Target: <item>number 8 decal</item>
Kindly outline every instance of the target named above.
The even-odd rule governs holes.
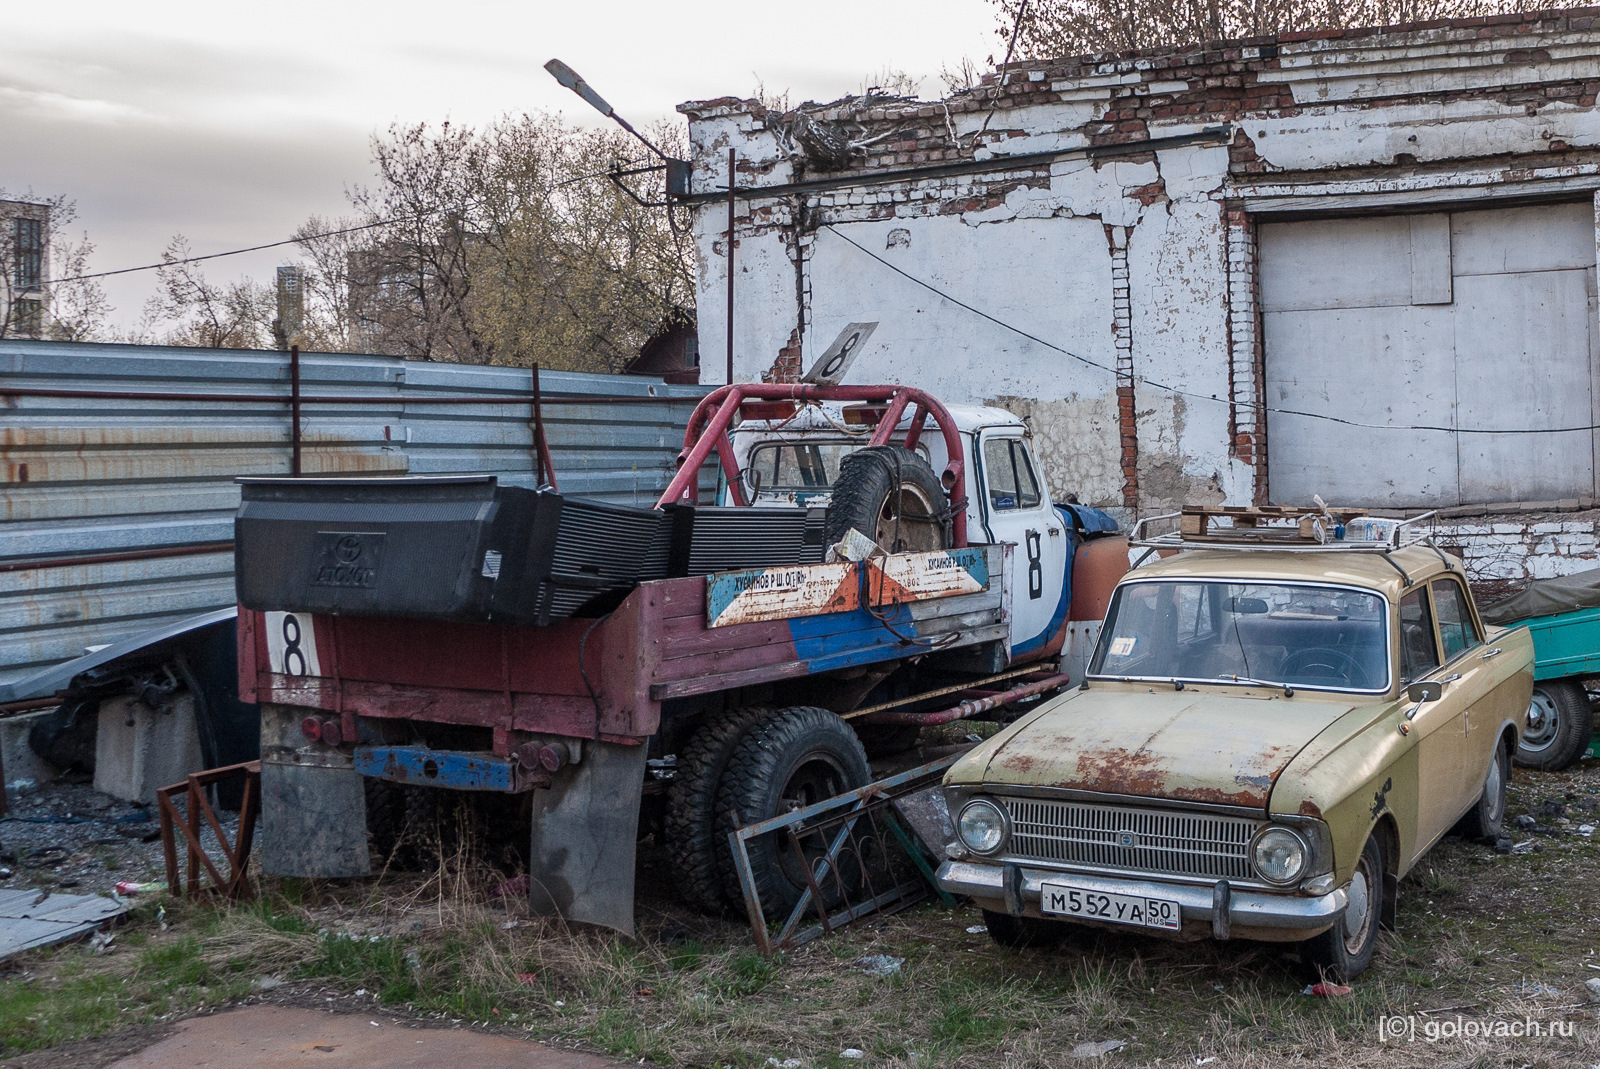
[[[304,676],[309,675],[307,660],[300,646],[302,635],[300,622],[295,615],[285,613],[282,623],[282,633],[284,641],[283,662],[284,673],[289,675]]]
[[[1041,553],[1041,537],[1038,531],[1030,530],[1026,532],[1026,550],[1028,558],[1028,580],[1029,598],[1034,601],[1042,597],[1043,579]]]

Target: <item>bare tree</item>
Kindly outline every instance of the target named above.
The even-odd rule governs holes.
[[[172,325],[161,339],[168,344],[216,348],[261,348],[269,335],[276,308],[269,288],[245,278],[231,283],[212,283],[197,264],[182,262],[192,255],[186,237],[176,235],[162,254],[166,265],[157,270],[160,292],[147,303],[145,321],[155,319]],[[153,332],[149,324],[140,329]]]
[[[997,9],[997,35],[1006,43],[1016,34],[1016,57],[1040,59],[1069,55],[1200,44],[1204,42],[1298,31],[1398,24],[1448,17],[1471,17],[1519,9],[1519,5],[1501,0],[1352,0],[1336,4],[1333,0],[991,0]]]

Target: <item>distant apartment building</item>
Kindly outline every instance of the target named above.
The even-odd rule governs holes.
[[[0,337],[41,337],[45,324],[45,288],[48,280],[49,205],[18,201],[0,201],[0,266],[3,270],[3,278],[0,282]]]

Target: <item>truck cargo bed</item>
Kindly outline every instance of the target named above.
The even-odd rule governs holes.
[[[650,736],[659,728],[662,702],[927,654],[1007,641],[1009,622],[1002,578],[1012,547],[991,545],[932,553],[902,554],[867,562],[764,569],[644,582],[604,618],[557,620],[546,627],[244,610],[240,617],[241,682],[245,700],[307,707],[342,714],[354,738],[355,716],[412,719],[495,728],[497,751],[504,732],[523,731],[630,742]]]

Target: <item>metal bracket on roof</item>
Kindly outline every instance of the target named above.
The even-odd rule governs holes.
[[[1411,586],[1411,581],[1408,574],[1391,556],[1389,551],[1384,551],[1379,555],[1398,572],[1402,579],[1405,586]]]

